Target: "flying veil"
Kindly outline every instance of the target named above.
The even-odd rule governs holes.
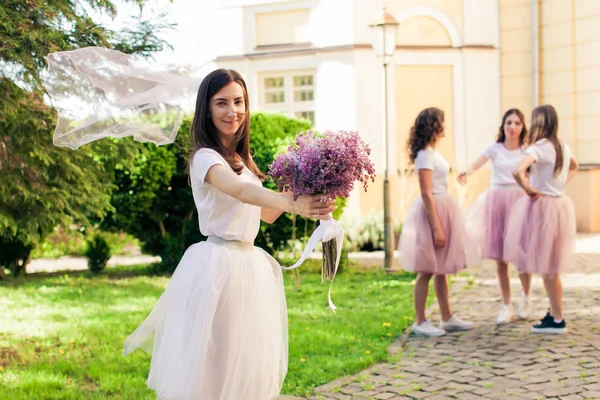
[[[76,50],[52,53],[47,56],[48,68],[42,80],[51,104],[59,113],[53,140],[54,145],[75,149],[80,146],[105,137],[119,137],[133,136],[136,141],[154,143],[158,145],[173,143],[185,113],[193,110],[196,93],[202,80],[215,66],[213,62],[202,65],[191,77],[177,71],[163,70],[140,57],[100,47],[88,47]]]

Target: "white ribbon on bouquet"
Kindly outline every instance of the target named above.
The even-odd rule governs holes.
[[[286,270],[291,270],[300,267],[313,251],[317,244],[322,241],[324,243],[334,239],[336,240],[337,252],[334,273],[330,285],[328,293],[328,302],[330,307],[334,313],[338,309],[332,301],[331,294],[332,285],[339,266],[341,256],[344,237],[344,232],[340,223],[337,220],[332,219],[328,220],[321,220],[319,225],[312,233],[300,259],[293,265],[289,267],[281,267]]]

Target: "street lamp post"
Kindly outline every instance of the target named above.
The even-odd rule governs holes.
[[[394,234],[391,216],[389,182],[389,145],[388,122],[388,63],[392,60],[396,47],[397,30],[399,23],[383,6],[382,12],[370,26],[373,32],[373,48],[377,56],[382,60],[383,70],[384,114],[383,118],[384,150],[384,164],[385,168],[384,175],[383,197],[384,201],[384,248],[385,254],[384,267],[387,272],[395,265],[393,254],[394,250],[393,241]]]

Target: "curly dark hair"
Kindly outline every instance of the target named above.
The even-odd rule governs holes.
[[[443,131],[444,113],[443,111],[435,107],[431,107],[421,111],[415,120],[414,124],[411,128],[407,145],[410,160],[413,165],[417,157],[418,152],[435,142],[438,135]]]
[[[519,137],[519,143],[522,147],[524,145],[528,134],[528,130],[527,129],[524,115],[519,109],[515,108],[511,108],[505,113],[502,119],[502,122],[499,128],[499,132],[496,140],[498,144],[499,143],[504,143],[506,139],[506,135],[504,131],[504,125],[506,121],[509,116],[514,114],[519,118],[523,128],[521,133]]]

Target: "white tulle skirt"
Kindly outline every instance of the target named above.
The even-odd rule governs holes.
[[[209,241],[194,244],[186,251],[167,288],[147,318],[124,342],[124,356],[139,347],[153,355],[147,384],[162,400],[269,400],[278,397],[287,371],[288,355],[287,312],[282,273],[279,264],[265,252],[249,243],[231,242],[211,237]]]

